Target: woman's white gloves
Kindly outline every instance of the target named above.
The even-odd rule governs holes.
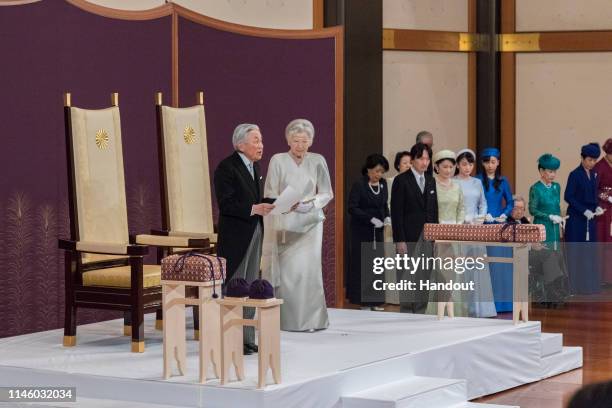
[[[373,217],[370,221],[374,226],[376,228],[382,228],[384,224],[383,223],[380,219]]]
[[[314,204],[311,200],[310,202],[304,203],[300,202],[295,209],[296,212],[301,213],[307,213],[311,211],[314,207]]]
[[[549,219],[555,224],[560,224],[563,222],[563,218],[561,216],[552,214],[550,216],[549,214]]]

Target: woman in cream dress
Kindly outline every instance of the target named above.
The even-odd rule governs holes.
[[[459,184],[453,179],[456,163],[454,151],[442,150],[435,153],[433,157],[438,203],[438,218],[440,224],[462,224],[465,218],[465,210],[463,202],[463,193]],[[440,319],[444,315],[445,307],[450,317],[457,315],[462,316],[467,316],[467,304],[454,302],[461,302],[461,292],[455,291],[451,292],[431,291],[427,314],[437,314]],[[455,273],[454,269],[435,268],[433,276],[435,282],[463,281],[462,275]],[[458,248],[452,244],[436,243],[434,255],[437,258],[454,258],[457,254]]]
[[[264,217],[264,238],[262,260],[262,275],[275,286],[276,297],[284,299],[284,303],[281,307],[281,329],[289,331],[312,331],[327,328],[329,324],[323,285],[321,260],[324,214],[323,209],[333,197],[331,182],[327,165],[323,155],[307,152],[314,139],[314,128],[311,122],[305,119],[296,119],[287,126],[285,134],[289,147],[289,152],[276,154],[271,158],[265,184],[264,198],[277,198],[288,185],[304,194],[304,200],[294,206],[293,210],[286,214],[278,215],[271,215]]]

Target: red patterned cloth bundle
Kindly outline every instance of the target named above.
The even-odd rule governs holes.
[[[176,254],[163,258],[161,264],[161,280],[168,280],[185,281],[196,282],[205,282],[225,279],[226,263],[226,259],[220,257],[192,252],[184,254]]]
[[[429,241],[442,240],[465,241],[494,242],[508,242],[535,243],[545,241],[546,237],[546,231],[544,225],[534,224],[513,224],[509,223],[503,224],[440,224],[426,223],[424,227],[424,239]]]

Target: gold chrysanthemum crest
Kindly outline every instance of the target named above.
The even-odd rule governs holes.
[[[95,141],[96,145],[100,150],[104,150],[108,149],[109,145],[109,136],[108,132],[104,129],[99,129],[96,133],[95,137]]]
[[[196,133],[194,129],[191,125],[187,125],[184,130],[183,135],[186,144],[193,144],[197,142],[197,138]]]

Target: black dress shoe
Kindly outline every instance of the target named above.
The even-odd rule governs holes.
[[[253,353],[252,349],[245,344],[244,346],[243,344],[243,355],[249,355],[253,354]]]
[[[256,344],[252,343],[248,343],[244,345],[245,349],[249,349],[251,352],[252,353],[257,353],[258,351],[258,346]]]

